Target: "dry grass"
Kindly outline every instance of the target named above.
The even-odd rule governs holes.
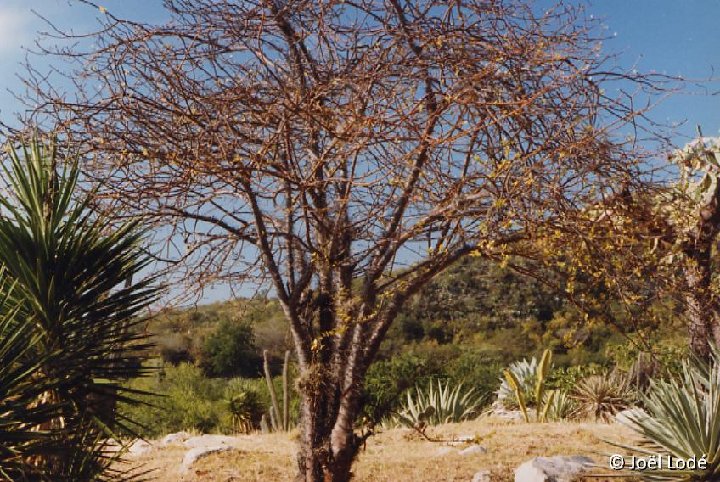
[[[356,480],[377,482],[426,481],[469,481],[478,470],[490,470],[493,481],[513,481],[513,469],[528,459],[538,456],[567,455],[588,455],[603,467],[607,462],[606,454],[617,452],[603,440],[611,440],[627,443],[631,435],[627,429],[616,424],[572,423],[531,424],[489,419],[433,427],[428,431],[433,437],[449,439],[470,435],[488,451],[484,454],[461,455],[457,453],[468,443],[450,447],[447,443],[429,442],[408,429],[393,429],[372,437],[360,455],[355,468]],[[219,481],[291,481],[295,473],[296,434],[249,435],[237,437],[235,445],[238,450],[210,456],[197,462],[187,474],[180,474],[181,461],[186,449],[181,446],[159,448],[146,455],[136,459],[136,463],[155,470],[155,480],[162,482]],[[606,478],[593,477],[586,479],[598,482]]]

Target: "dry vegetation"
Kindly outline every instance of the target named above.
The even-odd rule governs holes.
[[[471,435],[486,449],[488,453],[463,455],[458,453],[467,443],[450,446],[446,443],[428,442],[410,429],[392,429],[370,438],[354,469],[357,481],[470,481],[475,473],[481,470],[490,470],[493,481],[512,481],[514,468],[532,457],[559,455],[586,455],[592,457],[600,466],[604,466],[607,454],[618,452],[604,440],[627,442],[632,433],[619,424],[569,423],[528,424],[483,418],[473,421],[434,427],[428,431],[433,437],[449,439]],[[181,461],[186,449],[182,445],[158,449],[136,460],[155,472],[156,481],[288,481],[293,480],[296,472],[296,433],[285,434],[249,435],[237,437],[237,451],[217,454],[198,461],[186,475],[180,472]],[[610,479],[595,476],[586,478],[597,482]]]

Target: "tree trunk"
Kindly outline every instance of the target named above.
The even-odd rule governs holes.
[[[300,446],[298,457],[298,481],[313,482],[345,482],[350,480],[352,476],[351,470],[353,462],[360,446],[360,438],[354,433],[353,429],[359,408],[357,397],[341,396],[336,384],[318,383],[302,391],[300,425],[301,429]],[[336,402],[341,397],[342,401]],[[323,390],[323,386],[329,388]]]
[[[683,247],[683,251],[687,258],[685,269],[686,293],[686,313],[689,325],[690,349],[698,357],[705,360],[709,359],[711,352],[710,348],[711,344],[719,345],[720,341],[720,308],[717,298],[712,289],[712,256],[713,248],[720,230],[720,183],[718,183],[711,197],[699,210],[697,223]]]
[[[711,354],[710,344],[720,345],[720,321],[718,317],[719,307],[711,288],[711,272],[709,266],[709,255],[706,264],[701,253],[698,258],[691,261],[693,265],[687,268],[685,274],[688,290],[686,297],[686,314],[689,326],[689,342],[692,353],[702,359],[707,360]]]

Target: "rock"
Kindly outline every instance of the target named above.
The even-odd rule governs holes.
[[[477,472],[476,472],[473,477],[472,482],[491,482],[490,474],[490,470],[482,470]]]
[[[181,443],[184,442],[190,438],[190,434],[186,432],[183,431],[175,433],[166,435],[161,441],[160,443],[164,446]]]
[[[181,473],[186,473],[194,463],[200,459],[213,454],[223,452],[230,451],[235,449],[226,445],[216,445],[218,446],[206,447],[196,447],[189,450],[184,455],[181,468]]]
[[[152,445],[148,442],[142,439],[138,439],[129,447],[128,452],[128,456],[140,456],[149,453],[152,449]]]
[[[615,416],[615,422],[632,427],[634,424],[630,417],[641,418],[645,417],[648,415],[643,409],[636,407],[628,409],[618,412]]]
[[[594,465],[594,461],[588,457],[582,456],[557,456],[553,457],[538,457],[525,462],[515,470],[515,482],[571,482],[577,478],[580,474]]]
[[[184,441],[183,444],[187,447],[191,448],[202,447],[212,447],[222,445],[233,445],[237,442],[236,438],[230,436],[210,434],[203,434],[203,435],[192,437]]]
[[[436,456],[445,456],[455,451],[450,447],[444,446],[446,447],[440,447],[436,452]]]
[[[465,456],[463,455],[482,454],[488,453],[486,448],[479,445],[472,445],[460,451],[459,454]]]
[[[492,405],[489,415],[495,417],[507,420],[518,421],[524,421],[524,416],[520,410],[511,410],[504,408],[500,402],[496,401]]]

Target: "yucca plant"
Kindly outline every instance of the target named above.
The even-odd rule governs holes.
[[[260,420],[263,414],[263,407],[259,396],[257,392],[249,390],[245,390],[234,394],[227,400],[228,408],[231,418],[232,427],[235,432],[242,433],[250,433],[254,428],[260,424]]]
[[[138,324],[144,321],[140,314],[159,295],[150,278],[132,283],[131,278],[148,265],[150,259],[141,251],[142,234],[136,221],[117,226],[89,210],[89,197],[77,198],[80,174],[77,159],[67,158],[61,167],[55,145],[34,140],[16,149],[9,148],[7,162],[0,163],[5,183],[0,199],[0,265],[6,274],[0,290],[8,301],[1,306],[4,326],[0,333],[0,347],[9,360],[0,367],[0,392],[4,394],[2,403],[12,405],[11,410],[0,407],[3,416],[2,429],[15,435],[0,435],[1,467],[9,480],[100,480],[120,477],[109,468],[112,461],[105,449],[105,439],[118,437],[118,430],[132,434],[132,424],[114,414],[116,401],[133,402],[132,394],[120,385],[123,380],[141,375],[145,346]]]
[[[629,382],[627,376],[614,372],[609,375],[592,375],[580,381],[573,391],[572,396],[578,403],[579,407],[578,414],[599,421],[610,422],[617,413],[632,406],[635,399],[635,394]]]
[[[643,396],[645,411],[628,414],[628,425],[643,438],[639,448],[616,444],[621,447],[645,455],[661,455],[662,467],[643,470],[637,474],[645,480],[674,481],[720,481],[720,360],[716,351],[711,363],[703,368],[689,362],[684,362],[682,373],[679,377],[668,380],[652,381],[648,393]],[[668,456],[686,460],[692,457],[699,461],[703,456],[706,462],[705,468],[682,469],[667,466]]]
[[[407,401],[397,415],[397,420],[406,425],[416,427],[420,425],[435,425],[454,422],[459,422],[473,418],[478,414],[483,404],[483,398],[475,393],[474,389],[464,391],[461,383],[452,387],[449,380],[444,383],[438,379],[436,384],[431,383],[424,389],[416,387],[414,393],[410,390],[407,394]]]

